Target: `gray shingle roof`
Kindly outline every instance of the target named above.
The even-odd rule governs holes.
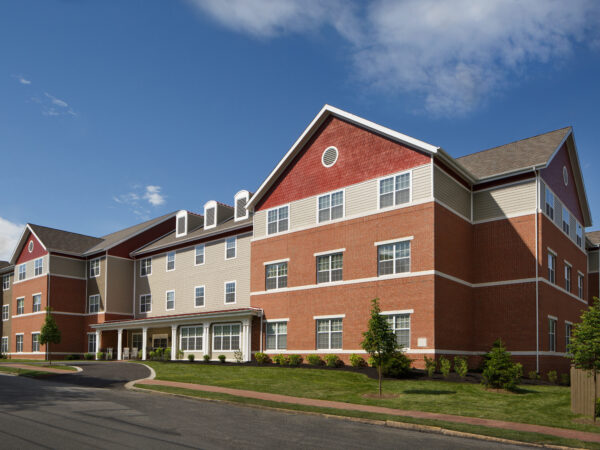
[[[10,264],[8,261],[2,261],[4,260],[0,261],[0,270],[1,270],[11,265]]]
[[[600,245],[600,231],[593,231],[591,232],[586,232],[586,236],[592,244],[596,245]]]
[[[475,176],[480,179],[515,171],[546,163],[571,130],[571,126],[539,135],[524,139],[504,145],[468,155],[455,159]]]
[[[42,242],[46,248],[59,252],[73,253],[80,254],[103,241],[103,239],[71,232],[56,229],[33,224],[28,224]]]

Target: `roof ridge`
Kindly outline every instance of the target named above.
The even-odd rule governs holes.
[[[106,238],[113,235],[117,233],[121,233],[128,230],[151,222],[168,216],[171,215],[176,214],[177,211],[173,211],[162,215],[160,216],[155,217],[128,227],[120,229],[102,236],[101,239],[106,240]]]
[[[101,240],[104,238],[100,237],[94,236],[65,230],[57,228],[49,227],[37,224],[30,223],[26,223],[31,227],[38,227],[50,230],[77,235],[84,237],[97,239]]]

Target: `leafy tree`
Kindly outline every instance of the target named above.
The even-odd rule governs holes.
[[[482,383],[487,387],[500,388],[511,390],[515,389],[517,385],[520,381],[522,376],[522,365],[518,363],[514,363],[511,358],[511,354],[506,349],[502,341],[498,339],[493,344],[491,351],[487,354],[488,356],[483,373]]]
[[[382,368],[396,352],[398,346],[395,334],[389,325],[386,318],[380,314],[380,309],[378,303],[378,298],[372,300],[371,315],[368,325],[368,330],[362,334],[364,338],[361,344],[362,348],[369,354],[378,370],[379,390],[379,395],[381,398],[382,388]]]
[[[47,306],[46,311],[46,315],[44,324],[41,330],[39,339],[40,345],[46,345],[46,350],[47,358],[51,364],[50,344],[59,344],[61,340],[61,333],[58,327],[54,318],[51,313],[51,308]]]
[[[600,299],[594,296],[594,304],[587,309],[581,316],[581,322],[574,327],[573,333],[568,350],[572,355],[572,362],[576,368],[592,372],[594,379],[594,403],[598,397],[597,388],[597,375],[600,368]]]

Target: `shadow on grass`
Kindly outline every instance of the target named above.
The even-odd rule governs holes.
[[[438,390],[418,389],[410,389],[408,390],[404,390],[403,393],[406,394],[432,395],[443,395],[454,394],[458,393],[456,391],[444,390]]]

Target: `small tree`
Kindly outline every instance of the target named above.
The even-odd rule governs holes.
[[[54,318],[51,313],[51,308],[47,306],[45,321],[40,333],[39,341],[40,345],[46,345],[46,357],[49,361],[51,366],[51,361],[50,344],[59,344],[61,340],[61,333],[58,327]]]
[[[378,371],[379,389],[379,395],[381,398],[382,390],[382,368],[390,359],[394,354],[398,346],[395,334],[389,325],[386,318],[380,314],[380,310],[377,297],[372,300],[371,316],[368,325],[368,330],[362,334],[364,338],[361,344],[362,348],[370,355],[373,360]]]
[[[500,338],[494,342],[491,350],[488,354],[488,356],[482,376],[482,382],[486,387],[499,388],[510,390],[514,390],[520,381],[522,376],[522,365],[519,363],[514,363],[511,358],[511,354],[507,351]]]
[[[594,304],[586,311],[582,314],[580,323],[575,325],[568,350],[572,355],[572,362],[576,368],[592,372],[594,379],[594,405],[598,396],[597,389],[597,375],[600,368],[600,299],[594,296]]]

